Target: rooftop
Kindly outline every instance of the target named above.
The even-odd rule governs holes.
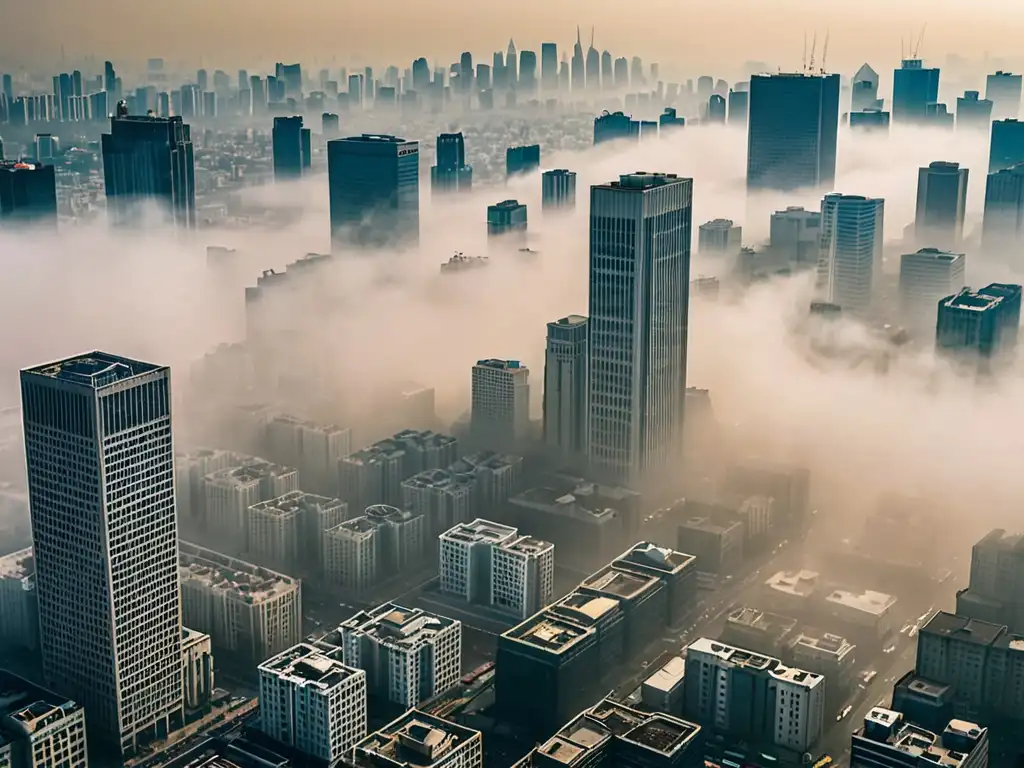
[[[931,699],[941,699],[951,692],[952,686],[950,685],[930,680],[916,675],[914,670],[909,670],[896,684],[897,687],[903,684],[906,690],[918,696]]]
[[[98,351],[25,369],[25,373],[47,377],[94,389],[98,389],[160,369],[158,365],[134,360]]]
[[[478,518],[471,523],[460,523],[439,535],[440,540],[464,543],[502,544],[509,541],[517,536],[517,529],[504,525]]]
[[[460,623],[452,619],[418,609],[408,609],[393,603],[385,603],[375,608],[358,612],[340,625],[339,629],[346,629],[372,638],[379,644],[402,650],[412,650],[432,641],[439,634]]]
[[[359,768],[381,765],[374,758],[379,756],[387,760],[390,767],[419,766],[426,767],[438,764],[454,750],[473,740],[482,740],[479,732],[420,711],[413,708],[380,730],[368,736],[356,745],[354,751],[354,764]]]
[[[413,488],[431,488],[458,493],[469,493],[476,489],[476,477],[468,470],[461,472],[454,472],[450,470],[433,469],[421,472],[403,481],[401,485]]]
[[[776,573],[765,582],[766,586],[776,591],[790,594],[804,598],[811,596],[817,587],[819,576],[817,572],[804,569],[797,571],[781,571]]]
[[[620,602],[612,597],[590,595],[575,591],[570,593],[549,608],[557,614],[562,615],[583,626],[590,626],[616,611],[620,609]]]
[[[521,465],[523,460],[521,456],[497,453],[489,450],[485,450],[470,455],[464,456],[448,467],[448,471],[455,474],[471,472],[475,472],[481,469],[495,471],[501,471]]]
[[[542,175],[549,176],[574,176],[577,174],[575,172],[567,169],[550,169],[552,170],[545,171]]]
[[[747,606],[739,606],[729,613],[727,622],[733,624],[768,633],[781,631],[790,632],[796,625],[798,620],[782,615],[763,611]]]
[[[29,547],[4,556],[0,558],[0,579],[11,579],[20,580],[33,575],[35,571],[33,548]]]
[[[319,495],[296,490],[275,498],[255,504],[249,507],[250,511],[280,517],[292,516],[309,510],[337,508],[343,504],[339,499]]]
[[[644,681],[644,685],[652,687],[659,690],[668,692],[677,687],[682,681],[685,675],[685,662],[683,658],[678,656],[673,656],[663,666],[651,675]]]
[[[330,690],[353,677],[365,676],[365,671],[345,666],[341,649],[330,650],[305,643],[301,643],[263,662],[259,667],[260,672],[274,675],[296,686],[317,688],[322,691]]]
[[[680,527],[702,532],[721,535],[743,524],[738,520],[722,520],[720,521],[710,517],[695,516],[687,519],[680,525]]]
[[[717,657],[722,662],[757,670],[770,670],[779,664],[778,659],[744,650],[709,638],[701,637],[691,642],[687,647],[687,653],[696,652],[703,653]]]
[[[588,319],[587,316],[572,314],[574,315],[569,315],[551,323],[552,325],[565,326],[574,326],[586,323]]]
[[[613,181],[594,187],[601,189],[625,189],[642,191],[682,183],[691,183],[691,179],[678,177],[677,174],[655,173],[649,173],[645,171],[638,171],[631,174],[620,175],[619,181]]]
[[[19,736],[28,735],[55,722],[69,717],[81,711],[80,705],[64,697],[36,685],[5,670],[0,670],[0,724],[15,731]]]
[[[512,199],[508,199],[489,206],[489,208],[498,210],[515,209],[521,207],[525,207],[518,200]]]
[[[398,137],[392,135],[364,133],[358,136],[352,136],[337,140],[339,141],[363,143],[388,144],[402,144],[409,143],[416,144],[417,142]]]
[[[612,562],[617,566],[629,568],[634,567],[646,572],[655,571],[664,574],[678,574],[695,563],[695,556],[656,545],[650,542],[638,542]]]
[[[364,516],[360,516],[343,522],[333,527],[326,529],[325,533],[332,536],[339,535],[351,539],[359,539],[364,540],[373,536],[378,529],[378,525]]]
[[[946,251],[931,247],[920,248],[917,252],[910,254],[904,254],[902,258],[927,257],[934,261],[941,261],[951,263],[964,258],[964,254]]]
[[[230,467],[214,471],[206,476],[206,482],[224,487],[245,488],[259,483],[268,478],[278,477],[298,471],[293,468],[280,465],[258,459],[247,459],[247,463],[236,467]]]
[[[834,590],[825,598],[828,604],[839,605],[877,616],[882,616],[895,604],[896,600],[894,596],[884,593],[870,590],[866,590],[860,593],[856,593],[844,590]]]
[[[514,360],[489,359],[477,360],[476,367],[483,367],[501,370],[524,370],[528,367],[524,365],[519,361]]]
[[[923,634],[936,635],[965,642],[970,642],[982,645],[991,645],[1005,633],[1006,628],[1003,626],[969,618],[943,611],[938,611],[919,632]]]
[[[568,491],[564,488],[541,487],[526,490],[512,498],[511,502],[543,508],[550,513],[596,523],[609,522],[617,517],[617,510],[600,504],[601,499],[582,493]]]
[[[734,222],[732,220],[717,218],[706,222],[700,225],[700,229],[729,229],[734,226]]]
[[[854,650],[855,646],[848,642],[844,637],[830,633],[817,633],[805,632],[798,635],[791,644],[794,650],[799,646],[833,656],[840,660]]]
[[[969,288],[965,287],[958,293],[943,299],[943,306],[950,308],[974,312],[980,312],[992,309],[1000,305],[1003,300],[1002,296],[990,296],[974,292]]]
[[[905,720],[902,713],[881,707],[874,707],[865,717],[863,727],[854,732],[855,737],[887,744],[895,750],[917,758],[921,764],[933,764],[947,768],[956,768],[964,764],[977,744],[987,734],[987,729],[974,723],[962,720],[951,720],[941,736]]]
[[[252,604],[275,598],[285,594],[298,591],[300,583],[296,579],[194,544],[179,539],[179,573],[182,582],[194,582]]]
[[[503,543],[500,548],[504,551],[530,556],[539,555],[553,549],[554,545],[549,542],[526,535],[522,535]]]
[[[501,637],[512,640],[555,654],[559,654],[595,635],[597,631],[590,627],[584,627],[559,615],[549,608],[543,610],[504,633]]]
[[[619,599],[630,600],[649,590],[654,590],[660,586],[660,580],[654,576],[639,574],[617,568],[614,564],[606,566],[580,583],[580,589],[592,591]]]

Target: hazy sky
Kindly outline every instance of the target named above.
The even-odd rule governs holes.
[[[1024,4],[1016,0],[861,0],[853,4],[815,0],[593,0],[517,0],[513,3],[489,3],[478,0],[443,0],[370,3],[351,0],[310,0],[296,4],[271,0],[177,0],[171,6],[127,0],[0,0],[0,24],[19,33],[5,36],[0,65],[10,69],[20,63],[58,61],[62,44],[70,60],[90,56],[140,60],[151,55],[226,68],[262,65],[265,59],[298,60],[310,66],[405,63],[417,54],[448,63],[465,47],[480,55],[505,46],[511,34],[522,48],[537,48],[541,40],[556,40],[565,51],[572,42],[577,23],[584,28],[585,44],[591,24],[597,27],[597,47],[661,62],[667,72],[716,71],[727,77],[746,60],[760,60],[790,68],[799,67],[805,34],[819,33],[819,52],[826,30],[830,31],[829,66],[836,71],[851,71],[864,60],[873,61],[880,72],[899,62],[901,39],[915,37],[927,21],[924,55],[940,63],[950,52],[979,61],[986,56],[1014,59],[1024,34]]]

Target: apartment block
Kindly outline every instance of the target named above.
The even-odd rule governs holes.
[[[323,532],[323,563],[325,579],[330,583],[354,590],[363,590],[422,562],[425,556],[428,538],[427,523],[424,515],[380,504],[367,508],[365,514],[343,522]]]
[[[184,627],[182,627],[182,658],[185,707],[187,711],[196,711],[208,704],[211,699],[214,686],[214,670],[211,639],[208,634]]]
[[[247,553],[259,563],[289,572],[320,571],[324,531],[343,522],[347,516],[348,505],[338,499],[295,490],[276,498],[255,504],[248,509]]]
[[[415,709],[411,710],[357,744],[353,751],[352,764],[357,768],[455,768],[483,768],[483,754],[482,733]]]
[[[338,492],[338,462],[352,452],[351,430],[334,425],[324,425],[287,415],[276,415],[267,424],[267,450],[272,459],[286,465],[296,467],[301,475],[303,489],[323,496],[335,496]]]
[[[249,507],[299,489],[299,475],[296,469],[251,458],[243,465],[219,470],[207,475],[204,480],[207,527],[211,534],[224,541],[248,542],[249,530]]]
[[[84,708],[75,702],[39,687],[5,670],[0,670],[0,765],[8,768],[88,768],[86,727]]]

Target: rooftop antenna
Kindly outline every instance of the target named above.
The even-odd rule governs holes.
[[[595,28],[592,24],[592,31],[590,47],[592,49],[594,48],[595,34]]]
[[[826,61],[827,57],[830,33],[830,30],[827,30],[822,53],[820,74],[821,73],[822,75],[826,74]]]

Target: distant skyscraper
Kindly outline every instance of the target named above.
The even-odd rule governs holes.
[[[303,119],[300,115],[292,117],[274,117],[272,136],[274,175],[276,181],[281,181],[298,179],[311,165],[311,140],[310,129],[303,127]]]
[[[890,120],[890,112],[877,109],[872,109],[858,112],[851,112],[849,115],[849,123],[850,127],[860,130],[881,131],[888,131]]]
[[[473,90],[473,86],[475,73],[473,63],[472,52],[463,52],[460,58],[459,73],[459,89],[468,92]]]
[[[988,74],[986,82],[986,98],[993,103],[993,118],[998,119],[1012,118],[1016,119],[1019,115],[1022,90],[1022,75],[999,71],[993,74]]]
[[[990,142],[989,173],[993,173],[1016,165],[1024,162],[1024,123],[1014,118],[995,121],[993,122]]]
[[[594,144],[597,145],[607,141],[628,138],[638,139],[640,134],[640,122],[621,112],[610,113],[605,112],[594,119]]]
[[[1024,164],[989,174],[986,181],[982,242],[983,247],[986,253],[997,255],[1017,266],[1021,265],[1020,253],[1024,238]]]
[[[727,112],[727,106],[725,98],[718,94],[712,94],[707,105],[706,121],[709,123],[724,124],[726,120]]]
[[[818,264],[820,245],[821,211],[806,211],[802,206],[791,206],[783,210],[773,212],[770,219],[770,247],[773,253],[800,267],[812,267]]]
[[[594,45],[594,31],[592,27],[591,42],[586,54],[585,66],[586,72],[586,87],[591,90],[600,90],[601,86],[601,66],[600,55]]]
[[[527,206],[515,200],[506,200],[490,206],[487,210],[487,234],[491,237],[514,235],[519,239],[525,240],[528,225]]]
[[[540,145],[535,145],[509,146],[506,151],[506,173],[508,177],[532,172],[538,169],[540,165]]]
[[[437,139],[436,148],[436,165],[431,168],[431,192],[438,193],[460,191],[469,192],[472,187],[472,168],[466,164],[465,159],[464,135],[460,132],[440,134]]]
[[[741,90],[737,89],[730,89],[728,96],[728,123],[743,128],[747,128],[749,107],[749,91],[745,89]]]
[[[104,90],[113,97],[116,95],[116,74],[112,62],[106,61],[104,64]]]
[[[878,92],[878,74],[865,62],[854,76],[851,91],[851,111],[857,112],[869,109],[874,109],[879,107],[877,92]]]
[[[881,275],[884,200],[835,193],[826,195],[821,203],[820,248],[818,266],[818,284],[827,300],[842,307],[843,312],[860,313],[869,309]]]
[[[518,86],[519,82],[517,67],[517,54],[514,41],[510,39],[506,53],[505,65],[507,82],[508,87],[514,89]]]
[[[55,228],[57,221],[57,204],[54,167],[50,165],[5,162],[0,157],[0,227],[27,225],[47,225]]]
[[[629,85],[629,65],[628,61],[625,57],[621,57],[614,60],[614,84],[616,89],[626,89]]]
[[[541,75],[542,91],[551,92],[558,90],[558,51],[556,43],[543,43],[541,47]]]
[[[587,318],[579,315],[571,315],[547,324],[547,342],[545,364],[543,402],[543,420],[544,442],[565,456],[583,457],[586,452],[587,428],[587,329]]]
[[[321,128],[322,134],[325,139],[335,138],[338,134],[340,124],[339,117],[336,113],[324,112],[321,117]]]
[[[906,327],[929,334],[933,333],[936,326],[938,302],[944,298],[960,291],[965,282],[965,256],[961,253],[953,253],[932,248],[924,248],[914,253],[902,255],[900,263],[899,284],[901,318]]]
[[[1004,358],[1015,353],[1021,310],[1021,285],[992,284],[976,292],[967,287],[939,303],[936,333],[936,351],[971,364],[980,364],[985,371],[990,361],[996,358]]]
[[[615,87],[614,82],[614,69],[613,58],[610,52],[606,50],[601,54],[601,77],[602,87],[606,90],[611,90]]]
[[[328,142],[328,175],[332,242],[336,244],[348,242],[358,245],[402,245],[419,243],[419,142],[383,135],[364,134]]]
[[[471,423],[473,438],[479,444],[489,449],[511,448],[529,436],[529,369],[518,361],[493,359],[479,360],[472,368],[472,400]]]
[[[968,169],[962,168],[956,163],[938,161],[919,169],[915,226],[915,237],[918,245],[950,250],[958,249],[962,240],[968,180]]]
[[[565,169],[546,170],[542,175],[542,209],[546,211],[551,210],[571,210],[575,208],[576,192],[576,173]]]
[[[924,68],[921,59],[906,59],[901,62],[901,67],[894,72],[894,79],[891,112],[893,121],[898,123],[915,122],[924,122],[927,117],[929,105],[937,102],[940,70],[936,68]]]
[[[595,471],[614,482],[632,483],[670,467],[680,447],[686,375],[688,302],[691,229],[692,181],[671,175],[634,174],[591,188],[590,233],[588,444],[589,459]]]
[[[528,96],[532,95],[537,89],[537,57],[534,51],[525,50],[520,53],[519,84],[520,88]]]
[[[476,70],[476,77],[475,84],[477,91],[487,91],[491,89],[493,84],[492,79],[492,70],[491,65],[482,63],[477,65]]]
[[[584,90],[586,85],[586,63],[581,41],[579,27],[577,27],[577,40],[574,46],[574,50],[571,62],[571,86],[574,93],[579,92]]]
[[[412,86],[415,91],[423,93],[429,88],[431,76],[428,61],[424,58],[419,58],[413,61],[412,68]]]
[[[636,56],[632,58],[630,66],[630,81],[633,88],[638,89],[642,87],[646,84],[646,79],[644,75],[643,63],[641,58]]]
[[[766,189],[788,190],[804,187],[813,188],[832,185],[835,177],[840,82],[838,75],[811,75],[798,74],[753,75],[750,87],[747,172],[747,185],[749,190]]]
[[[698,252],[702,255],[724,255],[735,256],[740,253],[742,246],[742,227],[727,219],[716,219],[700,224],[698,232]]]
[[[129,116],[123,106],[119,104],[117,113],[111,120],[111,132],[102,136],[102,149],[108,218],[115,227],[141,224],[140,207],[148,203],[157,203],[166,209],[173,224],[179,227],[193,229],[197,227],[194,158],[189,126],[179,117]]]
[[[50,683],[85,706],[91,736],[126,755],[133,754],[148,737],[165,737],[173,727],[183,725],[182,637],[169,369],[99,352],[23,370],[20,376],[43,669]]]
[[[978,91],[965,91],[964,95],[957,98],[956,127],[960,129],[965,128],[980,129],[988,131],[991,120],[993,106],[992,102],[986,99],[980,99]]]

